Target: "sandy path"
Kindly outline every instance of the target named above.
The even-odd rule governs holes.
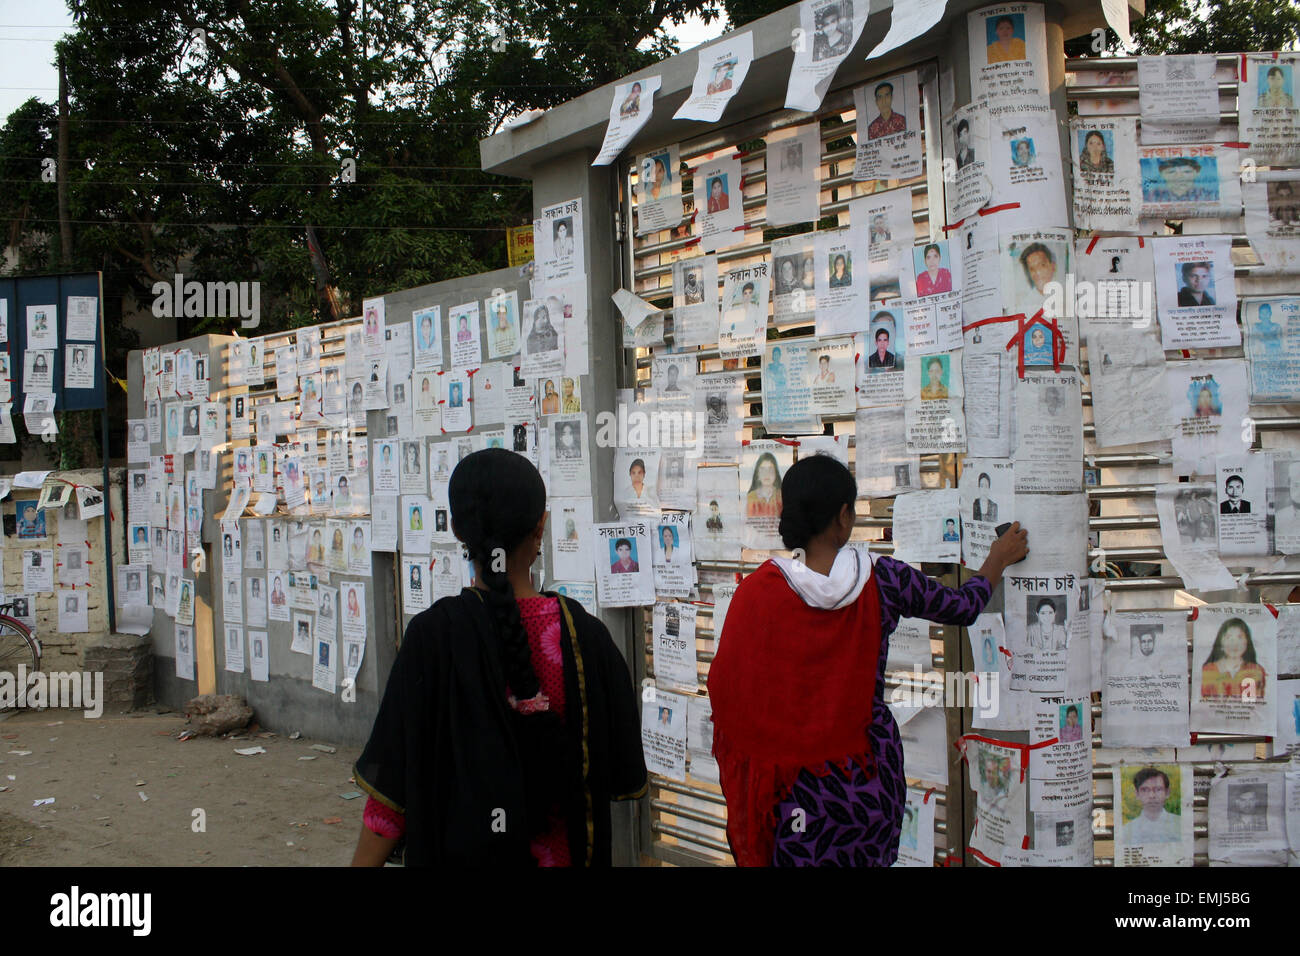
[[[9,789],[0,793],[0,865],[344,865],[351,859],[365,799],[344,800],[339,795],[358,789],[348,780],[359,749],[339,746],[333,755],[311,750],[311,744],[333,742],[277,737],[234,740],[207,738],[175,739],[186,726],[183,716],[167,713],[105,714],[97,720],[85,719],[79,711],[15,712],[0,721],[0,785]],[[195,808],[206,811],[206,833],[192,830]],[[233,750],[258,745],[266,747],[266,754],[242,757]],[[34,807],[34,800],[54,796],[54,804]],[[324,820],[338,817],[343,822],[328,825]]]

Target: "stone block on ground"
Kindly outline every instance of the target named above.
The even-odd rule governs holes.
[[[148,636],[106,634],[95,638],[86,644],[84,652],[84,669],[90,673],[104,673],[104,698],[106,703],[123,704],[133,709],[146,706],[152,702],[153,668],[152,642]]]
[[[241,695],[228,695],[205,694],[193,698],[185,705],[184,710],[196,735],[220,735],[247,726],[253,717],[253,710]]]

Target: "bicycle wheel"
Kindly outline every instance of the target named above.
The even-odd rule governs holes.
[[[29,637],[20,627],[6,619],[0,617],[0,672],[8,672],[17,677],[20,665],[26,665],[28,674],[40,668],[40,656],[34,638]]]

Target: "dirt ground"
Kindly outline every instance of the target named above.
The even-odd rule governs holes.
[[[340,746],[334,754],[312,750],[313,743],[334,746],[334,742],[258,735],[243,739],[194,737],[184,741],[176,739],[186,726],[183,715],[150,711],[85,718],[80,711],[48,710],[0,713],[0,800],[0,865],[335,866],[349,863],[360,827],[364,798],[344,799],[340,795],[358,790],[349,778],[360,749]],[[196,808],[206,812],[206,832],[195,832]],[[267,753],[241,756],[234,749],[261,745]],[[51,797],[54,803],[34,807],[36,801]]]

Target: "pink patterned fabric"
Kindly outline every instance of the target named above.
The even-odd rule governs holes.
[[[367,798],[363,814],[363,822],[366,827],[378,836],[390,839],[398,839],[405,833],[405,818],[403,814],[381,803],[372,796]]]
[[[563,664],[561,645],[562,629],[561,612],[557,598],[539,596],[517,600],[521,617],[529,641],[532,665],[539,681],[540,691],[549,701],[549,708],[563,718],[566,712]],[[548,830],[533,839],[530,848],[539,865],[545,867],[566,867],[572,865],[564,818],[557,813],[552,815]]]

